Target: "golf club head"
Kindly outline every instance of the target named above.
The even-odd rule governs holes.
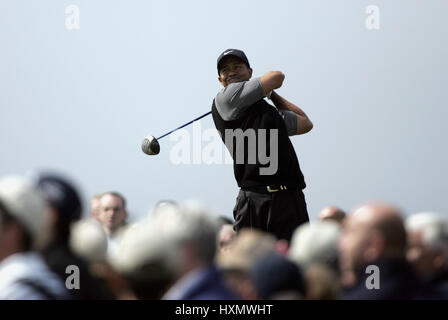
[[[142,143],[142,151],[146,154],[151,155],[155,155],[159,154],[160,150],[160,146],[157,139],[155,137],[151,136],[146,136],[148,137],[145,137]]]

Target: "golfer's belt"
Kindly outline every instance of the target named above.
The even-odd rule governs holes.
[[[261,186],[245,187],[241,187],[242,190],[249,191],[257,192],[262,193],[275,193],[280,191],[291,190],[298,190],[298,188],[296,187],[289,187],[285,185],[270,185],[266,186]]]

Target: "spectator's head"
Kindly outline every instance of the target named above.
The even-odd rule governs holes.
[[[90,201],[90,211],[91,217],[97,220],[98,220],[100,209],[100,200],[102,196],[102,194],[97,194],[93,196]]]
[[[335,221],[318,221],[311,224],[303,224],[296,229],[293,235],[290,248],[288,254],[289,258],[300,266],[304,270],[313,265],[314,264],[322,264],[332,269],[337,275],[339,267],[338,256],[339,258],[338,244],[340,233],[340,226]]]
[[[111,262],[115,269],[121,273],[127,280],[137,298],[142,299],[160,299],[164,293],[176,278],[178,265],[180,259],[173,250],[172,244],[166,243],[166,239],[158,235],[157,230],[153,226],[145,224],[138,224],[129,227],[124,233],[120,245],[118,255],[114,256]]]
[[[180,259],[179,267],[180,267],[179,273],[183,274],[201,267],[214,264],[216,249],[216,239],[219,226],[215,218],[205,206],[197,202],[186,202],[176,206],[168,206],[155,211],[149,222],[157,236],[163,239],[168,249]]]
[[[276,238],[269,234],[257,230],[243,229],[238,234],[235,240],[230,243],[225,251],[221,251],[217,257],[218,266],[224,271],[226,281],[228,285],[244,299],[249,300],[259,299],[259,296],[251,275],[251,271],[255,265],[256,261],[267,254],[276,252]]]
[[[99,261],[105,261],[107,252],[107,235],[99,222],[91,218],[87,218],[78,221],[71,225],[71,233],[69,242],[70,246],[74,253],[89,263],[93,263]]]
[[[306,284],[306,300],[336,300],[340,298],[341,289],[340,278],[336,273],[327,266],[323,264],[313,264],[305,270],[305,274],[304,276]]]
[[[433,213],[425,212],[409,216],[406,220],[406,227],[408,234],[408,246],[407,257],[417,272],[422,277],[429,277],[448,270],[448,223],[440,215]]]
[[[405,259],[406,239],[406,234],[401,213],[397,208],[387,204],[375,203],[359,207],[350,215],[346,219],[339,245],[341,266],[343,270],[351,270],[356,274],[363,272],[366,266],[379,260],[400,259]]]
[[[274,252],[263,256],[257,260],[251,270],[251,276],[259,297],[262,299],[279,300],[294,300],[303,299],[305,296],[305,284],[298,266],[278,253]]]
[[[217,246],[219,250],[227,250],[229,245],[236,237],[236,233],[233,228],[233,224],[223,224],[220,229],[218,233],[217,240]]]
[[[172,206],[177,207],[179,205],[176,201],[168,199],[164,199],[166,200],[159,200],[154,206],[154,211],[155,211],[166,206]]]
[[[146,223],[129,228],[123,236],[115,263],[119,270],[123,272],[132,284],[135,292],[140,297],[146,297],[159,298],[168,285],[176,281],[189,272],[213,265],[216,251],[216,240],[218,225],[216,220],[205,207],[197,203],[184,203],[177,206],[164,206],[154,211],[150,218]]]
[[[75,221],[79,220],[81,218],[82,210],[81,198],[73,184],[66,178],[59,175],[47,173],[43,173],[37,177],[36,186],[47,202],[49,209],[47,212],[47,219],[49,223],[49,231],[47,235],[47,241],[52,242],[67,242],[70,234],[70,224]]]
[[[342,223],[346,216],[346,213],[341,209],[337,207],[333,206],[329,206],[322,209],[319,214],[319,220],[331,220],[335,221],[339,223]]]
[[[30,250],[39,241],[42,234],[46,232],[45,228],[46,224],[45,217],[45,212],[49,209],[40,192],[34,188],[31,182],[19,176],[8,176],[0,179],[0,261],[12,254],[19,252]]]
[[[341,228],[338,222],[331,220],[324,220],[300,226],[296,229],[293,235],[290,249],[288,255],[290,259],[300,266],[303,271],[307,289],[306,298],[311,300],[334,299],[338,299],[339,281],[339,258],[338,243],[341,232]]]
[[[103,226],[108,236],[113,234],[124,225],[128,215],[126,209],[126,201],[124,197],[120,194],[116,192],[108,192],[104,193],[100,199],[100,207],[98,216],[98,220]]]
[[[218,263],[223,269],[230,270],[242,270],[246,272],[249,272],[257,260],[268,253],[276,251],[276,238],[269,234],[255,229],[243,229],[238,234],[236,238],[229,246],[229,250],[220,254],[217,258]]]

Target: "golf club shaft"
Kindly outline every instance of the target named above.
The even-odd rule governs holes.
[[[170,134],[175,131],[180,129],[198,120],[210,114],[212,112],[210,111],[206,113],[191,121],[171,131],[157,138],[157,140],[158,140]]]

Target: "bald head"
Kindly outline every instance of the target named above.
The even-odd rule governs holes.
[[[362,206],[355,210],[351,218],[357,223],[363,225],[371,231],[376,232],[382,237],[384,238],[384,254],[393,253],[398,253],[403,254],[406,247],[406,233],[402,216],[402,212],[396,207],[389,204],[379,203],[374,203]]]
[[[319,216],[319,220],[332,220],[337,222],[340,223],[345,219],[346,215],[346,213],[341,209],[337,207],[333,206],[327,206],[320,211]]]
[[[391,249],[404,250],[406,246],[406,233],[401,210],[389,204],[376,203],[374,204],[370,204],[359,208],[353,213],[353,218],[366,223],[371,229],[380,233],[386,239],[386,247]]]
[[[406,234],[401,212],[398,208],[388,204],[378,203],[372,203],[359,207],[345,219],[343,234],[340,242],[341,260],[345,268],[349,267],[358,270],[368,264],[381,259],[399,258],[404,260],[406,245]]]

